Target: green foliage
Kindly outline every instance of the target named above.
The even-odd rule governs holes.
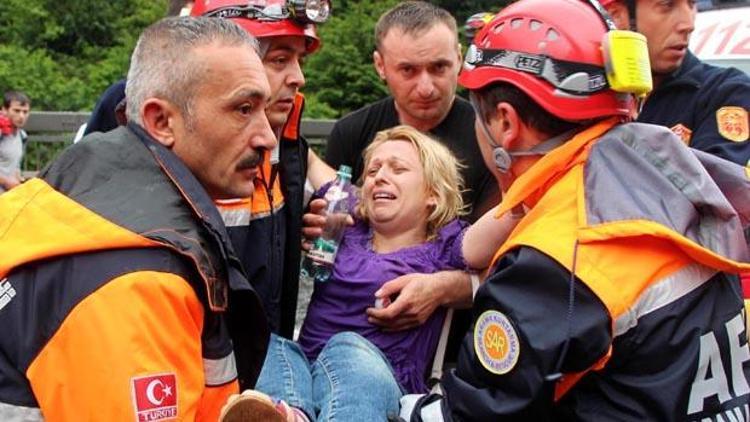
[[[374,2],[359,2],[349,1],[335,2],[333,18],[318,30],[323,42],[321,50],[311,56],[305,68],[307,83],[305,92],[315,105],[308,108],[305,116],[313,118],[339,117],[387,95],[387,89],[379,79],[372,65],[372,54],[374,50],[374,26],[379,15],[397,3],[397,0],[385,0]],[[323,105],[334,113],[315,114]]]
[[[1,0],[0,5],[0,40],[4,41],[0,48],[0,90],[19,89],[28,93],[32,100],[32,108],[38,110],[63,110],[67,111],[90,110],[101,92],[111,83],[124,77],[127,71],[129,56],[142,29],[163,16],[166,9],[166,0],[120,0],[112,2],[97,0]]]

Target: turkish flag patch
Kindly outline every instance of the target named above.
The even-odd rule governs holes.
[[[133,404],[135,408],[137,422],[148,422],[176,419],[178,414],[177,411],[177,393],[176,376],[173,374],[160,374],[133,378],[131,379]]]

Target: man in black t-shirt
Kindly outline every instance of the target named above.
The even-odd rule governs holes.
[[[464,195],[464,203],[470,207],[469,221],[473,221],[489,208],[497,204],[499,196],[496,186],[484,165],[477,144],[473,126],[474,114],[470,104],[455,94],[461,58],[455,19],[446,11],[424,2],[403,2],[385,13],[379,20],[375,30],[376,50],[373,55],[376,70],[388,86],[391,96],[351,113],[338,121],[329,136],[325,160],[334,168],[345,163],[353,168],[353,180],[358,180],[363,170],[362,152],[372,140],[377,132],[401,124],[407,124],[430,134],[448,146],[465,166],[462,172],[467,190]]]
[[[334,127],[327,143],[326,160],[334,169],[344,163],[354,168],[353,180],[357,180],[363,172],[362,152],[378,131],[401,124],[406,124],[429,133],[449,147],[465,166],[462,171],[467,190],[464,195],[465,203],[471,207],[471,222],[500,201],[497,187],[483,162],[474,131],[474,113],[468,102],[456,96],[457,76],[462,62],[455,19],[445,10],[425,2],[407,1],[399,4],[382,15],[375,28],[376,50],[373,55],[376,71],[388,86],[391,96],[361,109],[339,120]],[[408,329],[423,323],[438,306],[470,305],[472,296],[472,284],[470,276],[462,271],[446,271],[433,274],[411,274],[397,278],[385,284],[377,294],[378,298],[399,296],[390,305],[382,309],[369,308],[368,312],[369,322],[391,329]]]

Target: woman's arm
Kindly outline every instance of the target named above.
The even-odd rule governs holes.
[[[477,269],[483,269],[489,266],[492,258],[498,249],[507,239],[512,231],[520,220],[521,216],[515,214],[512,210],[498,217],[495,216],[499,207],[499,204],[487,212],[468,228],[464,236],[462,244],[462,250],[466,263],[471,267]]]

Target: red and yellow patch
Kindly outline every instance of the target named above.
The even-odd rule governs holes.
[[[750,125],[748,121],[748,111],[742,107],[730,106],[720,108],[716,113],[717,125],[719,133],[726,139],[736,142],[742,142],[747,140],[750,135]]]
[[[689,145],[691,138],[692,134],[692,130],[687,127],[681,123],[679,123],[676,125],[669,129],[680,138],[685,145]]]
[[[476,355],[483,367],[492,373],[500,375],[507,373],[516,365],[520,352],[520,343],[517,335],[512,325],[505,315],[498,311],[490,310],[480,315],[476,323],[474,331],[474,343]]]

